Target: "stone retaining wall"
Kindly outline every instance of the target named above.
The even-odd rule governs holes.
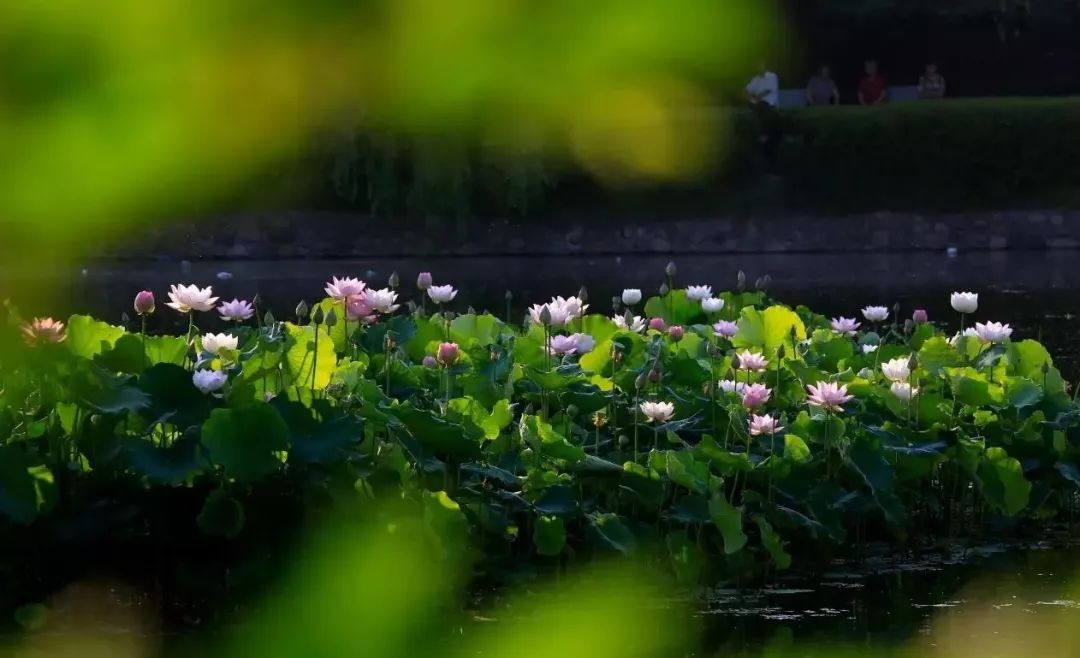
[[[377,256],[480,255],[514,255],[716,253],[875,252],[925,250],[1075,249],[1080,247],[1080,211],[1014,211],[929,215],[899,212],[888,212],[832,217],[802,215],[725,217],[625,223],[561,221],[549,224],[469,223],[461,229],[440,221],[427,230],[414,221],[407,223],[343,213],[297,211],[223,217],[196,223],[182,221],[154,231],[142,245],[108,249],[99,245],[93,253],[117,258],[156,255],[178,258],[264,259],[283,258],[341,258]]]

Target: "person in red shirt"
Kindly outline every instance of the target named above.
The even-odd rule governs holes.
[[[879,73],[876,60],[867,60],[865,64],[865,74],[860,80],[858,86],[858,100],[861,105],[873,105],[885,103],[888,99],[888,83],[885,77]]]

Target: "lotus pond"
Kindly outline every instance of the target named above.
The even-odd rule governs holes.
[[[974,298],[957,297],[950,305],[966,312],[925,318],[888,307],[853,308],[844,318],[778,302],[751,282],[726,292],[681,281],[675,270],[657,273],[665,293],[594,300],[576,293],[535,304],[522,322],[519,301],[489,314],[470,311],[468,292],[412,281],[377,290],[337,277],[325,286],[326,299],[296,307],[257,300],[224,305],[205,285],[158,290],[154,312],[146,296],[120,325],[78,314],[52,323],[7,306],[2,330],[0,416],[0,507],[10,541],[3,550],[11,583],[5,606],[37,600],[94,561],[157,583],[180,612],[219,604],[219,588],[235,591],[273,571],[277,556],[328,510],[403,501],[417,510],[437,545],[446,525],[464,527],[467,542],[439,547],[446,553],[467,553],[477,583],[503,583],[606,555],[643,556],[684,585],[760,586],[792,571],[827,574],[836,559],[861,559],[872,545],[902,550],[976,538],[1063,535],[1072,522],[1078,482],[1077,405],[1049,352],[1035,339],[995,323],[1010,318],[985,316]],[[174,566],[209,558],[220,568],[211,586]],[[93,547],[73,559],[72,546]]]

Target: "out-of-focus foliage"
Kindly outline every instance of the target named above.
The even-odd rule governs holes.
[[[681,175],[702,165],[710,156],[710,136],[682,130],[677,114],[707,98],[712,79],[746,60],[746,52],[769,27],[756,3],[745,1],[672,0],[662,3],[640,0],[557,1],[473,0],[461,5],[430,0],[370,0],[366,2],[238,2],[101,0],[49,0],[0,6],[5,67],[0,72],[0,143],[5,147],[0,172],[0,212],[7,247],[50,244],[47,256],[104,227],[121,234],[135,222],[167,212],[197,210],[267,163],[296,153],[316,130],[335,127],[393,133],[453,134],[474,145],[501,150],[528,147],[567,154],[600,174],[628,173],[665,177]]]

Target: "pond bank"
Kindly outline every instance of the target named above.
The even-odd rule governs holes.
[[[838,216],[787,214],[712,216],[676,220],[659,215],[648,219],[629,219],[615,223],[599,220],[592,214],[521,223],[503,220],[472,220],[456,227],[452,221],[434,220],[428,226],[419,221],[379,218],[364,214],[326,211],[283,211],[229,215],[202,221],[179,221],[166,228],[148,231],[144,240],[126,244],[88,244],[86,253],[105,258],[145,258],[147,254],[175,258],[281,259],[300,258],[351,258],[405,256],[536,255],[801,253],[943,251],[951,247],[963,251],[1080,248],[1080,211],[1020,210],[1012,211],[935,214],[903,212],[879,212]]]

